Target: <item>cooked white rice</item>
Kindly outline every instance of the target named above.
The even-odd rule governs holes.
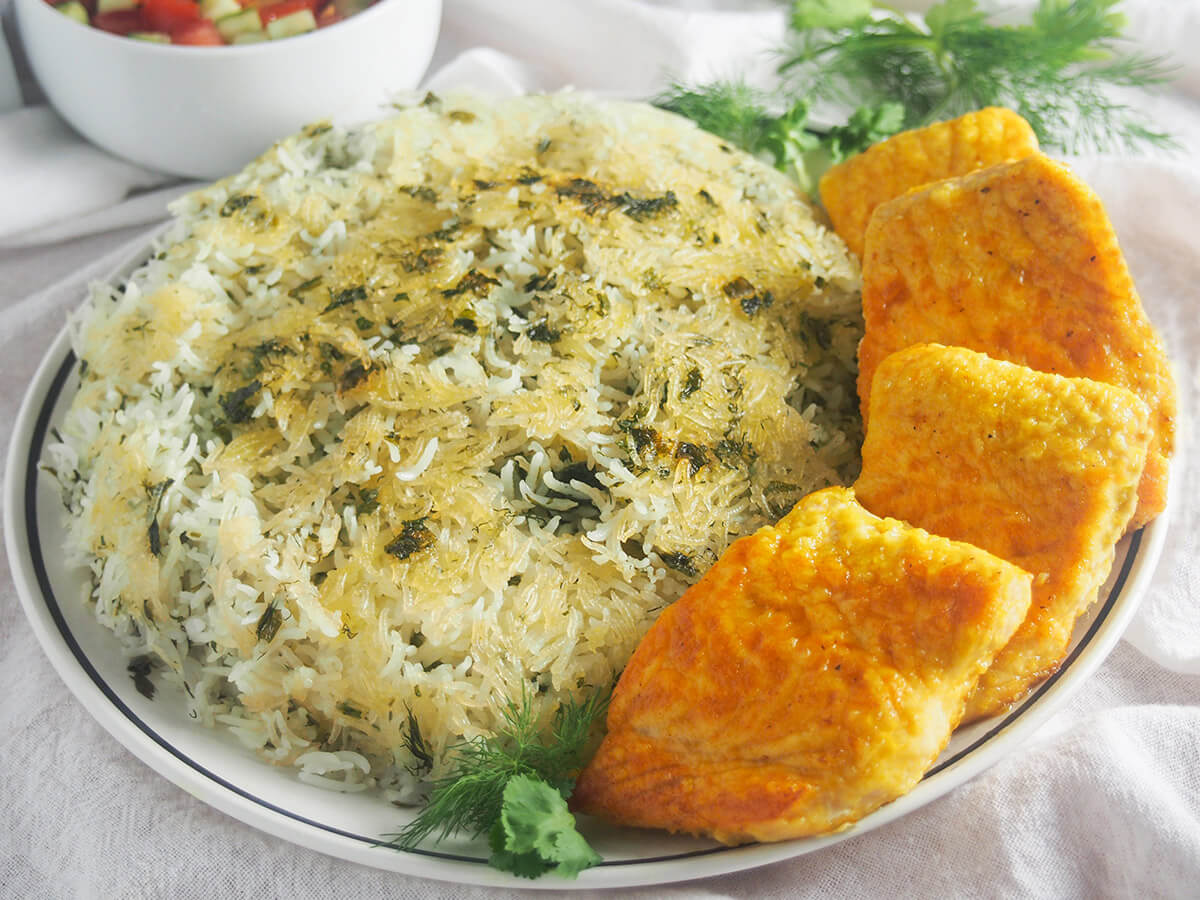
[[[242,172],[181,200],[157,254],[122,285],[97,285],[73,324],[83,383],[46,462],[62,484],[76,556],[91,569],[94,610],[160,676],[182,681],[197,719],[226,726],[270,761],[298,766],[309,781],[348,790],[375,784],[401,791],[431,772],[406,746],[412,714],[439,770],[447,745],[497,729],[504,704],[532,690],[547,710],[562,696],[610,686],[658,612],[682,593],[735,538],[779,517],[804,493],[854,477],[860,433],[852,380],[860,328],[857,267],[780,174],[678,118],[645,106],[560,97],[432,100],[357,131],[317,125],[278,145]]]

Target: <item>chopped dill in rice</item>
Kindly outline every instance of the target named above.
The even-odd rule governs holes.
[[[404,793],[441,771],[447,746],[498,729],[505,703],[531,691],[547,712],[564,695],[610,686],[659,611],[691,585],[734,539],[780,517],[805,493],[854,478],[860,435],[853,381],[860,322],[857,267],[782,175],[661,110],[570,95],[503,100],[456,97],[402,110],[392,119],[349,131],[323,124],[282,142],[242,172],[181,200],[157,254],[120,286],[98,285],[73,323],[82,384],[47,462],[60,478],[75,554],[90,568],[95,615],[186,690],[197,719],[226,727],[270,761],[297,766],[306,782],[353,791],[374,784]],[[424,744],[414,756],[409,728],[415,720]]]

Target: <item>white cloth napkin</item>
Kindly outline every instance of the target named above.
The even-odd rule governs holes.
[[[1168,542],[1135,622],[1108,661],[1028,744],[970,783],[894,824],[803,858],[725,877],[623,893],[631,897],[1195,897],[1200,880],[1200,481],[1200,297],[1200,156],[1200,70],[1190,49],[1200,40],[1200,1],[1143,0],[1124,4],[1134,33],[1156,50],[1179,49],[1183,69],[1174,93],[1135,100],[1179,135],[1185,150],[1175,158],[1113,157],[1072,161],[1107,203],[1148,311],[1170,345],[1180,391],[1179,446]],[[516,891],[476,889],[397,876],[334,859],[271,837],[217,812],[153,773],[99,727],[69,693],[40,650],[20,611],[7,559],[0,560],[0,808],[8,815],[0,836],[0,897],[352,897],[385,898],[510,896]],[[619,94],[653,94],[667,75],[702,77],[734,71],[739,62],[764,72],[782,14],[767,3],[744,12],[693,2],[645,4],[627,0],[447,0],[444,33],[429,86],[497,85],[511,91],[575,85]],[[104,275],[135,235],[127,226],[161,217],[163,179],[107,157],[62,129],[49,126],[43,108],[0,115],[0,446],[7,447],[12,421],[34,368],[89,279]],[[57,218],[12,208],[22,181],[36,180],[55,197]],[[39,122],[42,160],[34,160],[15,123]]]
[[[635,0],[445,0],[443,35],[427,87],[436,90],[474,88],[503,94],[573,87],[628,97],[650,97],[662,89],[669,77],[691,80],[740,73],[750,66],[760,69],[771,64],[767,51],[777,45],[784,14],[777,8],[739,12],[653,7]],[[0,198],[0,248],[29,246],[161,218],[164,200],[184,191],[176,178],[121,160],[94,146],[73,131],[45,104],[4,112],[4,55],[0,55]],[[138,192],[166,185],[174,187],[147,203]],[[3,22],[11,41],[17,41],[13,16]],[[27,85],[32,76],[21,72]]]
[[[22,107],[0,116],[0,171],[5,172],[0,209],[0,246],[26,246],[161,218],[167,198],[156,192],[149,203],[135,193],[141,189],[156,187],[175,180],[113,156],[81,139],[49,106]]]
[[[472,88],[508,93],[573,87],[632,98],[653,97],[672,79],[690,83],[734,75],[755,83],[770,82],[786,11],[776,4],[686,0],[653,4],[633,0],[446,0],[443,34],[426,87],[431,89]],[[33,85],[28,71],[14,71],[4,41],[0,39],[0,198],[0,249],[46,243],[161,218],[161,204],[182,192],[178,179],[113,157],[76,134],[45,104],[21,108],[18,82]],[[1154,53],[1170,57],[1178,66],[1177,85],[1191,92],[1194,110],[1200,109],[1200,58],[1193,54],[1189,36],[1200,33],[1200,4],[1194,0],[1142,0],[1129,4],[1129,35]],[[1139,98],[1166,119],[1179,119],[1174,106],[1152,98]],[[1025,4],[984,0],[981,5],[1018,15]],[[9,41],[18,44],[13,15],[6,15],[3,24]],[[913,11],[927,8],[932,0],[907,0],[896,5]],[[170,188],[147,201],[140,192],[164,186]],[[1185,126],[1189,136],[1200,136],[1200,124]]]

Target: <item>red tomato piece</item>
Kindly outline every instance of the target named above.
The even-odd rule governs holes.
[[[278,1],[259,6],[261,22],[265,25],[274,20],[305,9],[314,11],[318,0],[276,0]]]
[[[148,30],[171,33],[183,26],[201,19],[199,4],[193,0],[142,0],[143,19]]]
[[[91,24],[97,28],[113,34],[125,36],[133,32],[147,30],[143,20],[141,8],[134,8],[95,14],[91,20]]]
[[[202,20],[184,25],[171,32],[170,36],[173,44],[196,46],[220,46],[226,44],[214,23],[207,20]]]
[[[325,27],[336,23],[342,21],[344,17],[337,10],[336,5],[332,3],[327,3],[316,15],[317,27]]]

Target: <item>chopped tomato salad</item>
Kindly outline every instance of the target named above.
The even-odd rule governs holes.
[[[46,0],[57,10],[82,23],[113,34],[155,42],[197,46],[215,46],[250,43],[293,36],[331,25],[369,6],[375,0]]]

